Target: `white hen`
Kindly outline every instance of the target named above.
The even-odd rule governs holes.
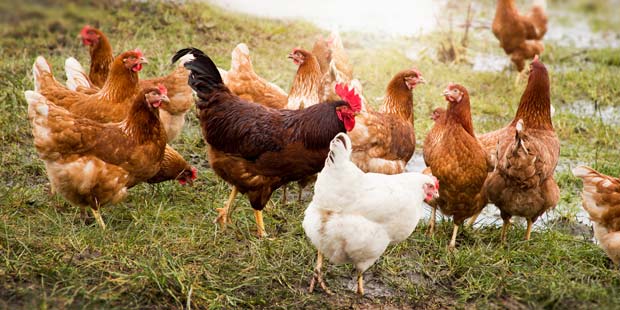
[[[321,275],[322,255],[326,255],[330,262],[337,264],[353,262],[358,272],[358,293],[363,294],[363,282],[362,273],[377,260],[389,244],[405,240],[414,230],[423,213],[422,200],[430,200],[438,196],[438,181],[432,176],[416,173],[407,173],[392,175],[365,173],[350,161],[352,146],[350,138],[342,132],[332,140],[325,166],[317,178],[313,199],[305,212],[303,227],[307,235],[318,251],[315,273],[310,285],[311,292],[317,280],[322,288],[329,293]]]

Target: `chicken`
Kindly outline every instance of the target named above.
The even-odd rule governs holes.
[[[93,120],[102,122],[123,120],[131,108],[135,96],[139,93],[138,74],[144,64],[148,62],[139,49],[125,52],[116,57],[111,68],[110,77],[98,92],[90,95],[76,92],[68,89],[54,79],[49,65],[42,56],[37,57],[33,66],[33,70],[35,90],[51,101],[77,115],[86,116]]]
[[[344,87],[339,87],[339,92],[347,100],[314,105],[301,110],[281,110],[268,108],[243,100],[236,96],[224,85],[217,68],[210,58],[198,49],[190,48],[178,51],[173,60],[191,53],[196,58],[186,63],[186,68],[190,70],[189,85],[197,92],[198,98],[196,104],[203,135],[209,146],[208,155],[211,166],[216,173],[227,182],[234,186],[232,197],[239,191],[246,194],[255,213],[259,238],[265,235],[262,212],[273,191],[287,183],[299,180],[317,173],[321,170],[328,152],[331,139],[338,133],[352,130],[355,125],[355,115],[360,109],[359,97]],[[227,206],[219,212],[226,214]]]
[[[193,101],[193,93],[186,83],[188,72],[183,66],[184,62],[190,59],[186,57],[181,59],[175,69],[166,76],[149,79],[140,80],[139,85],[141,89],[155,87],[162,83],[168,90],[170,99],[170,103],[163,106],[159,109],[160,117],[166,131],[169,142],[173,140],[180,134],[185,122],[185,115],[192,105]],[[94,74],[99,79],[105,80],[112,68],[113,58],[114,60],[111,44],[105,35],[99,30],[89,26],[85,26],[82,30],[80,34],[85,45],[89,46],[91,61],[91,71],[89,75],[91,82]],[[65,69],[67,73],[68,85],[81,85],[77,82],[83,79],[83,70],[77,61],[73,62],[66,62]],[[104,87],[100,84],[93,81],[90,88]]]
[[[143,90],[134,100],[127,118],[121,122],[103,124],[84,118],[77,117],[37,92],[26,91],[25,96],[28,103],[28,116],[33,128],[34,143],[40,158],[45,162],[47,173],[53,188],[71,203],[81,208],[90,207],[99,225],[105,230],[105,225],[99,212],[100,207],[119,202],[124,199],[129,188],[152,177],[159,171],[166,143],[166,136],[159,120],[157,109],[162,103],[169,100],[166,95],[166,91],[163,87]]]
[[[90,94],[86,90],[94,90],[86,86],[82,87],[84,92],[77,92],[69,90],[56,81],[53,76],[49,65],[44,58],[39,56],[33,65],[35,89],[39,89],[43,95],[55,104],[65,108],[75,115],[81,117],[85,117],[102,123],[123,121],[127,117],[132,105],[135,96],[139,93],[138,74],[142,65],[147,62],[139,50],[133,50],[117,56],[111,70],[110,77],[102,89]],[[161,171],[155,179],[159,182],[174,179],[181,175],[188,164],[172,147],[166,144],[165,151],[167,161],[163,167],[166,171]],[[166,100],[160,107],[168,107],[171,100]],[[159,111],[160,119],[166,114]]]
[[[395,175],[388,175],[373,173],[364,173],[350,159],[352,152],[352,142],[346,134],[340,133],[331,142],[329,154],[315,184],[315,191],[312,201],[306,210],[302,225],[307,236],[318,251],[317,263],[310,287],[311,293],[317,280],[325,291],[329,292],[321,276],[322,258],[325,254],[330,262],[337,264],[353,263],[358,272],[358,281],[357,292],[363,295],[363,272],[371,266],[383,253],[388,245],[403,241],[412,233],[423,214],[422,200],[428,201],[437,197],[439,184],[436,178],[418,173],[406,173]]]
[[[321,102],[321,95],[323,87],[322,82],[323,75],[321,71],[319,63],[316,57],[309,52],[299,48],[295,48],[288,56],[298,67],[298,69],[289,92],[287,107],[289,109],[303,109],[317,104]]]
[[[425,158],[430,155],[432,149],[436,148],[439,144],[441,140],[442,136],[441,131],[444,125],[446,113],[446,108],[438,107],[433,110],[430,117],[434,122],[433,126],[427,136],[424,142],[424,148],[423,152]],[[427,232],[428,235],[432,235],[434,233],[434,229],[436,218],[436,214],[437,204],[435,200],[428,202],[432,209],[429,222],[429,226]],[[423,174],[432,175],[432,169],[427,166],[422,172]]]
[[[495,15],[492,26],[492,30],[496,38],[500,41],[500,45],[511,59],[520,73],[517,78],[517,82],[525,68],[525,61],[531,59],[536,55],[540,55],[544,49],[542,39],[547,30],[547,18],[545,10],[546,6],[545,0],[536,0],[533,5],[528,15],[522,16],[518,11],[514,0],[498,0]]]
[[[160,169],[157,174],[146,181],[148,183],[159,183],[170,180],[177,180],[181,185],[192,184],[197,177],[197,169],[189,164],[178,152],[168,145],[166,145],[163,158],[160,165]]]
[[[583,182],[582,203],[583,207],[588,213],[593,223],[594,235],[600,246],[608,256],[616,265],[620,264],[620,207],[620,179],[602,174],[589,167],[584,166],[580,166],[573,169],[572,172],[575,176],[581,178]]]
[[[245,43],[240,43],[233,49],[231,57],[231,69],[222,76],[224,83],[231,91],[242,99],[257,103],[264,106],[279,109],[287,107],[287,93],[276,85],[267,81],[255,73],[251,60],[248,47]]]
[[[559,200],[559,189],[553,176],[558,161],[560,150],[560,143],[555,133],[551,119],[550,98],[550,86],[548,73],[543,63],[536,56],[530,67],[530,73],[527,86],[521,98],[514,120],[504,128],[480,136],[479,140],[489,153],[496,153],[497,161],[495,172],[490,173],[485,185],[485,189],[488,199],[500,209],[503,221],[502,240],[505,240],[507,230],[512,216],[519,216],[527,218],[527,230],[525,239],[529,240],[533,222],[548,209],[555,207]]]
[[[87,81],[93,86],[99,88],[103,87],[114,59],[111,45],[108,39],[103,32],[86,24],[79,33],[82,40],[83,45],[89,47],[89,52],[91,59],[90,69]]]
[[[407,69],[396,74],[387,86],[385,99],[379,112],[364,112],[356,116],[356,128],[348,134],[353,142],[352,160],[362,171],[389,174],[403,173],[407,163],[413,155],[415,148],[415,138],[413,122],[413,100],[412,91],[418,84],[426,82],[418,69]]]
[[[438,179],[442,186],[439,192],[439,198],[433,201],[433,205],[439,208],[443,214],[453,217],[454,227],[449,249],[455,249],[458,229],[465,219],[480,212],[487,202],[483,192],[483,186],[490,165],[487,154],[475,137],[471,116],[469,95],[465,87],[457,84],[449,84],[443,93],[448,103],[444,121],[438,121],[426,137],[424,144],[424,158],[426,165],[430,167],[434,176]],[[434,221],[433,216],[430,221]]]

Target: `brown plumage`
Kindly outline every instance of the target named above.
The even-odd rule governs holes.
[[[243,99],[260,104],[267,107],[280,109],[287,107],[287,94],[281,88],[259,76],[254,71],[248,48],[246,44],[240,42],[234,49],[231,54],[231,69],[222,75],[225,85],[235,94]]]
[[[281,110],[268,108],[243,100],[231,93],[224,84],[214,63],[202,51],[195,49],[187,49],[177,52],[174,59],[191,53],[196,59],[185,63],[186,68],[191,70],[189,84],[197,93],[199,99],[196,104],[203,135],[209,146],[208,155],[211,166],[216,173],[240,192],[247,194],[250,204],[255,211],[259,236],[265,235],[261,211],[265,206],[274,190],[288,182],[297,181],[317,173],[321,170],[328,152],[330,141],[337,133],[352,129],[355,123],[354,113],[360,110],[355,105],[342,101],[318,104],[299,110]]]
[[[415,150],[415,138],[413,122],[413,101],[412,90],[420,83],[426,82],[417,69],[407,69],[396,74],[389,83],[386,89],[386,95],[380,112],[365,112],[356,116],[356,128],[349,133],[353,146],[352,161],[361,169],[366,172],[373,172],[387,174],[395,174],[402,173]]]
[[[433,203],[440,208],[443,214],[453,217],[454,228],[449,247],[454,248],[456,244],[456,238],[458,227],[467,218],[478,213],[487,204],[482,190],[487,175],[488,165],[487,155],[475,136],[471,117],[469,96],[467,90],[461,85],[450,84],[444,92],[448,105],[444,120],[436,122],[433,128],[426,138],[424,144],[424,158],[426,165],[430,167],[434,176],[438,179],[441,186],[439,190],[439,197]]]
[[[197,170],[186,162],[182,155],[168,145],[166,145],[163,158],[160,164],[160,169],[156,175],[145,181],[148,183],[159,183],[170,180],[177,180],[181,185],[192,184],[197,177]]]
[[[600,246],[615,264],[620,264],[620,179],[602,174],[592,168],[584,166],[580,166],[573,169],[572,171],[575,176],[581,178],[583,182],[582,203],[583,208],[587,211],[593,223],[595,237],[598,241]]]
[[[140,93],[138,71],[132,69],[146,61],[139,51],[128,51],[116,57],[111,70],[110,77],[100,90],[92,91],[96,88],[86,88],[81,91],[90,90],[86,92],[71,91],[56,81],[51,73],[51,69],[43,57],[38,57],[34,64],[35,80],[36,89],[43,95],[55,104],[66,109],[73,114],[80,117],[85,117],[102,123],[113,122],[119,122],[125,119],[129,113],[136,95]],[[175,179],[165,177],[179,175],[183,170],[175,171],[162,171],[157,180],[163,181]],[[170,163],[168,167],[184,167],[188,165],[184,158],[171,154],[165,158],[175,158],[178,162],[174,164]],[[164,153],[176,153],[177,152],[167,145]],[[161,108],[170,106],[170,100],[163,102]],[[159,108],[160,120],[165,114]],[[167,139],[168,133],[163,126]]]
[[[496,153],[497,161],[495,171],[491,172],[485,185],[488,199],[500,209],[504,224],[501,238],[505,240],[505,234],[512,216],[521,216],[526,218],[528,222],[528,228],[526,234],[526,240],[530,238],[532,223],[548,209],[555,207],[559,199],[559,189],[553,177],[560,153],[560,143],[554,131],[550,111],[550,88],[548,72],[543,64],[536,58],[532,63],[527,87],[522,96],[514,119],[507,127],[480,136],[479,140],[489,153]]]
[[[319,63],[315,56],[310,52],[296,47],[288,56],[299,67],[293,81],[291,88],[288,95],[288,100],[287,109],[302,109],[320,103],[321,99],[322,84],[321,83],[323,75],[320,68]]]
[[[157,88],[143,90],[133,102],[127,117],[121,122],[103,124],[89,119],[77,117],[36,92],[26,92],[26,98],[29,104],[28,116],[33,127],[34,144],[40,157],[45,163],[47,172],[53,189],[75,205],[82,207],[90,207],[100,225],[106,228],[98,212],[100,207],[121,201],[126,195],[127,189],[154,176],[159,170],[166,143],[166,137],[158,116],[157,109],[162,102],[169,99]]]
[[[87,25],[80,31],[80,36],[84,45],[89,47],[89,53],[91,58],[91,62],[88,77],[93,86],[99,88],[103,87],[106,80],[112,64],[114,60],[113,56],[112,47],[106,35],[101,31],[88,25]]]
[[[500,41],[500,45],[504,50],[506,54],[510,56],[512,61],[520,73],[525,67],[525,61],[531,59],[536,55],[540,55],[543,51],[544,47],[541,41],[547,30],[547,16],[546,16],[544,0],[540,3],[535,3],[532,7],[528,15],[520,15],[515,4],[515,0],[498,0],[495,15],[492,26],[492,30],[496,38]]]
[[[189,59],[181,59],[176,68],[166,76],[140,80],[139,85],[140,89],[150,88],[162,84],[168,89],[168,94],[170,98],[170,103],[160,109],[160,118],[167,133],[168,141],[171,141],[179,135],[185,122],[185,115],[193,103],[193,95],[191,89],[187,84],[188,71],[184,69],[183,63]],[[103,32],[93,27],[86,26],[80,34],[82,38],[84,45],[89,46],[91,61],[91,68],[89,76],[94,88],[103,87],[103,85],[93,81],[93,76],[97,79],[105,81],[112,69],[112,64],[114,59],[112,46]],[[91,91],[86,90],[87,93]]]

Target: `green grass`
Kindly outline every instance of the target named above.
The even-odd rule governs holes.
[[[239,41],[249,44],[256,72],[287,90],[296,68],[285,56],[295,46],[310,48],[316,35],[326,33],[307,23],[271,21],[225,12],[204,4],[128,3],[119,1],[63,3],[48,1],[44,4],[22,2],[0,4],[0,179],[0,309],[83,309],[184,308],[188,303],[195,309],[268,308],[272,309],[373,308],[398,309],[402,308],[559,309],[613,309],[620,301],[620,272],[591,240],[591,232],[574,221],[580,206],[578,195],[581,185],[567,170],[580,162],[592,165],[609,174],[620,175],[617,144],[618,124],[603,122],[598,115],[577,115],[569,109],[578,99],[604,107],[619,106],[620,69],[617,49],[576,50],[549,41],[543,57],[552,79],[552,102],[557,112],[553,122],[562,143],[560,168],[555,174],[563,195],[557,210],[563,217],[534,232],[531,242],[523,242],[524,227],[517,225],[508,235],[509,243],[501,245],[498,227],[465,228],[457,240],[458,252],[446,252],[451,222],[441,222],[434,238],[424,237],[424,222],[406,242],[390,247],[378,262],[366,272],[368,298],[359,298],[353,293],[353,267],[326,265],[326,281],[338,295],[307,294],[315,253],[300,225],[308,199],[302,204],[279,205],[281,191],[275,193],[272,200],[278,206],[265,212],[266,229],[273,239],[258,240],[253,234],[255,225],[247,199],[238,198],[232,225],[224,232],[211,222],[217,213],[213,210],[225,202],[229,188],[210,169],[195,115],[189,112],[187,127],[173,145],[199,169],[199,178],[193,187],[183,187],[175,183],[135,186],[125,202],[102,210],[109,230],[101,231],[96,224],[83,224],[78,210],[68,205],[61,197],[49,195],[46,172],[33,147],[23,91],[32,88],[31,64],[38,54],[46,57],[62,81],[64,57],[73,56],[87,65],[89,56],[75,36],[86,22],[101,27],[109,36],[116,52],[141,47],[150,61],[142,76],[163,75],[170,69],[169,58],[178,49],[192,45],[207,51],[223,69],[230,66],[230,51]],[[358,76],[364,84],[366,96],[376,103],[393,73],[415,64],[430,82],[415,89],[415,124],[418,150],[431,125],[428,115],[432,108],[445,104],[439,94],[451,80],[465,85],[470,90],[475,130],[481,133],[499,128],[513,118],[524,85],[513,86],[515,71],[474,72],[468,64],[444,64],[436,61],[433,51],[445,35],[435,33],[417,38],[383,38],[378,36],[343,33],[343,38]],[[573,0],[566,7],[571,13],[583,15],[595,29],[614,30],[619,21],[609,18],[610,4],[601,2],[589,7],[583,0]],[[469,51],[502,54],[489,30],[472,30]],[[487,20],[494,12],[493,1],[483,1],[475,18]],[[427,45],[416,62],[405,57],[409,47]],[[455,3],[451,8],[456,16],[462,16],[466,4]],[[551,1],[551,9],[559,9],[564,2]]]

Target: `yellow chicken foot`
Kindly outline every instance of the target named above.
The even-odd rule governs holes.
[[[429,221],[429,226],[427,232],[427,234],[428,236],[432,236],[434,234],[434,230],[436,214],[436,207],[432,207],[432,212]]]
[[[530,236],[532,228],[532,225],[533,223],[531,219],[527,219],[527,228],[526,233],[525,240],[530,240]]]
[[[258,210],[254,210],[254,213],[257,226],[257,236],[260,238],[262,238],[267,236],[264,226],[262,211]]]
[[[218,215],[216,218],[213,222],[214,223],[220,223],[221,228],[225,230],[227,223],[231,222],[230,218],[228,215],[229,212],[233,212],[230,210],[234,204],[234,201],[238,192],[237,188],[234,185],[229,196],[229,198],[224,207],[225,208],[216,208],[217,213],[218,211]]]
[[[106,228],[106,226],[102,218],[100,213],[97,209],[91,208],[93,214],[97,222],[104,231]]]
[[[329,289],[325,283],[322,277],[322,271],[323,256],[320,251],[317,251],[317,260],[316,265],[314,269],[313,276],[310,282],[309,291],[309,293],[312,293],[317,282],[318,282],[321,287],[327,294],[331,295],[333,294]]]
[[[453,232],[450,243],[449,242],[448,249],[450,250],[454,250],[456,246],[456,237],[458,233],[459,226],[456,224],[452,224],[454,225],[453,230]]]
[[[357,282],[358,282],[357,289],[357,293],[361,295],[364,295],[363,280],[363,276],[362,272],[358,271],[358,275]]]
[[[510,226],[511,225],[510,220],[505,220],[502,227],[501,236],[501,241],[504,242],[506,241],[506,238],[507,232]]]

